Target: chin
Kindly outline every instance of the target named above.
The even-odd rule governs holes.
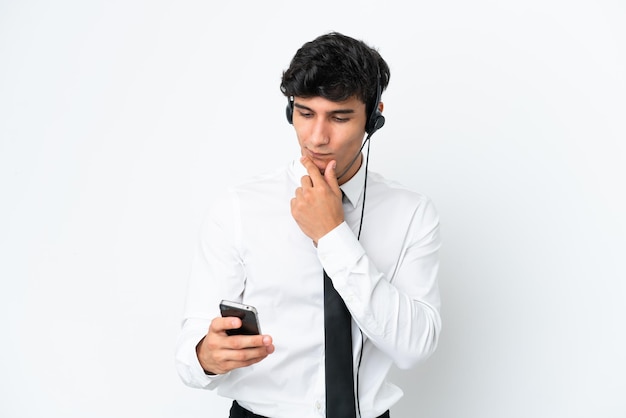
[[[320,171],[321,172],[323,173],[329,161],[328,161],[325,159],[316,158],[309,155],[308,156],[308,157],[316,166]]]

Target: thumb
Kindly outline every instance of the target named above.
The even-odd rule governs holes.
[[[338,182],[336,174],[336,160],[331,160],[324,171],[324,175],[326,182],[331,188],[335,194],[340,195],[341,193]]]

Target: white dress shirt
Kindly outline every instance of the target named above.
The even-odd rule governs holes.
[[[428,357],[436,348],[441,326],[438,281],[439,217],[430,199],[368,171],[364,215],[361,237],[357,240],[363,197],[365,170],[363,165],[356,175],[343,185],[345,221],[319,240],[317,249],[291,216],[290,202],[306,171],[297,159],[286,168],[258,177],[232,188],[214,202],[202,227],[200,242],[193,264],[176,356],[176,368],[183,382],[190,387],[216,389],[221,396],[235,399],[249,411],[272,418],[325,417],[323,275],[324,268],[351,312],[354,368],[358,378],[358,405],[363,418],[378,417],[402,397],[402,390],[385,378],[392,364],[405,369]],[[262,333],[272,335],[276,351],[259,363],[216,376],[206,376],[197,358],[195,347],[206,334],[212,319],[220,315],[219,302],[223,299],[238,301],[257,307]]]

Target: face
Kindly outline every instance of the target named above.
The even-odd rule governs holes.
[[[305,98],[294,97],[294,106],[293,125],[297,135],[302,155],[310,158],[322,172],[331,160],[336,160],[336,174],[340,175],[358,154],[365,134],[366,114],[365,103],[354,97],[344,101],[336,102],[320,97]],[[362,157],[360,155],[347,172],[339,180],[340,185],[350,179],[359,169]]]

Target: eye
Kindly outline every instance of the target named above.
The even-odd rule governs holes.
[[[344,123],[350,120],[350,118],[344,118],[336,116],[332,118],[334,119],[333,120],[339,123]]]
[[[307,119],[313,117],[313,113],[309,112],[301,111],[299,111],[300,116]]]

